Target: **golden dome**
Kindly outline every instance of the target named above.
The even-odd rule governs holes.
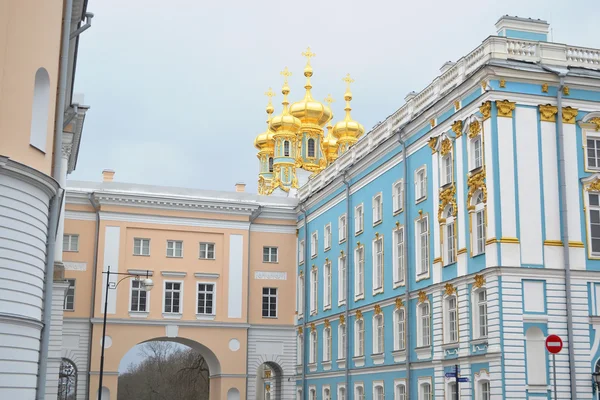
[[[311,92],[312,86],[310,80],[313,74],[312,68],[310,65],[310,58],[316,55],[310,51],[310,46],[306,51],[301,54],[307,58],[307,63],[304,71],[304,75],[306,78],[306,83],[304,87],[307,91],[303,100],[291,104],[290,113],[300,119],[303,124],[313,124],[322,127],[331,119],[332,115],[331,109],[320,102],[313,99]]]
[[[294,133],[298,131],[301,125],[301,121],[297,117],[290,115],[289,110],[289,103],[287,97],[290,91],[287,80],[291,74],[286,67],[281,73],[285,78],[284,84],[282,90],[283,96],[284,94],[284,99],[282,103],[284,108],[282,114],[275,117],[271,120],[270,125],[271,130],[275,132],[282,131],[290,131]]]
[[[271,129],[270,124],[274,108],[272,104],[271,98],[275,96],[275,94],[270,87],[269,90],[264,94],[269,97],[269,102],[266,108],[266,111],[268,115],[267,124],[268,126],[266,131],[261,133],[255,138],[254,145],[258,150],[262,150],[269,147],[269,145],[273,146],[273,133],[274,133]]]
[[[352,99],[352,94],[350,90],[350,83],[354,82],[348,73],[347,76],[343,79],[347,84],[347,88],[344,97],[346,104],[345,110],[346,114],[344,120],[337,122],[334,127],[332,134],[338,139],[345,137],[356,139],[360,138],[364,133],[364,126],[351,118],[351,111],[350,102]]]

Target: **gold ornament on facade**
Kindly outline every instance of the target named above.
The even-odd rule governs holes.
[[[442,156],[446,156],[447,154],[451,152],[452,148],[452,144],[450,140],[447,138],[446,138],[442,140],[441,145],[440,152]]]
[[[269,392],[270,392],[270,384],[268,384],[264,387],[266,387],[266,391]]]
[[[479,109],[483,117],[483,120],[490,118],[491,114],[491,102],[489,101],[485,102],[483,102]]]
[[[452,125],[452,129],[456,136],[456,138],[458,138],[462,136],[463,122],[462,120],[456,120]]]
[[[578,113],[578,109],[573,108],[569,106],[567,107],[563,107],[562,112],[563,123],[574,124],[576,121],[576,117]]]
[[[458,100],[457,99],[454,103],[455,111],[458,111],[460,108],[460,101]]]
[[[483,91],[486,91],[487,87],[487,81],[483,80],[481,82],[481,87]]]
[[[570,91],[569,87],[565,85],[563,88],[563,94],[566,96],[570,95]]]
[[[382,311],[381,308],[381,306],[377,304],[377,305],[374,306],[374,311],[375,315],[380,315]]]
[[[330,328],[330,323],[329,319],[325,319],[324,322],[325,329],[326,328]]]
[[[446,283],[444,291],[445,295],[448,296],[453,295],[457,293],[456,288],[450,283]]]
[[[310,328],[311,332],[315,332],[316,331],[316,327],[314,322],[310,324]]]
[[[272,373],[271,370],[267,370],[269,369],[265,370],[265,378],[271,378]],[[267,384],[267,390],[271,389],[270,388],[269,384],[268,386]]]
[[[548,93],[549,85],[547,83],[543,83],[545,84],[542,84],[541,89],[543,93]]]
[[[469,176],[468,178],[467,185],[469,189],[467,197],[467,205],[471,205],[472,196],[480,189],[483,193],[483,201],[487,203],[487,189],[485,183],[485,179],[486,175],[485,173],[485,169],[482,170],[475,174]]]
[[[436,137],[431,137],[428,142],[428,144],[432,151],[432,154],[436,153],[437,150],[436,150],[438,138]]]
[[[475,137],[482,131],[481,124],[477,119],[469,124],[469,133],[468,135],[470,139],[474,138]]]
[[[506,81],[505,79],[501,79],[499,83],[499,87],[501,88],[505,88],[506,86]]]
[[[451,186],[445,189],[441,189],[439,195],[439,201],[440,201],[438,209],[438,220],[441,221],[443,212],[445,208],[449,205],[451,205],[453,211],[452,212],[453,216],[457,216],[457,204],[455,199],[456,191],[454,184],[451,185]]]
[[[302,326],[299,326],[298,329],[298,333],[301,334],[303,333],[303,329]]]
[[[600,178],[596,178],[596,179],[585,186],[586,190],[589,191],[599,192],[600,190]]]
[[[345,317],[344,315],[340,315],[339,319],[340,323],[340,325],[345,325]]]
[[[356,313],[356,319],[359,320],[363,318],[363,316],[361,310],[357,310]]]
[[[501,117],[507,117],[509,118],[513,116],[513,111],[515,108],[516,104],[515,102],[511,102],[507,100],[496,100],[496,104],[498,112],[498,116]]]
[[[428,300],[427,294],[422,290],[418,292],[418,302],[421,303],[422,303]]]
[[[402,308],[404,305],[403,301],[399,296],[395,301],[395,308],[398,309]]]
[[[587,121],[587,123],[595,124],[595,131],[600,131],[600,117],[594,117]]]
[[[473,283],[474,288],[481,288],[486,282],[484,276],[482,275],[477,274],[474,278],[474,285]]]
[[[431,128],[435,127],[436,123],[435,119],[431,119],[430,122],[430,124]]]
[[[542,121],[550,122],[554,122],[556,121],[556,117],[555,117],[558,111],[558,108],[549,104],[545,104],[547,105],[539,105],[540,119]]]

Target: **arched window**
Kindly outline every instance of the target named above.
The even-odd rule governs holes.
[[[476,400],[489,400],[491,399],[490,392],[490,382],[486,380],[483,380],[479,382],[479,389],[480,397]]]
[[[472,254],[473,256],[485,253],[486,231],[485,211],[484,196],[483,192],[480,190],[474,194],[471,205],[472,213],[471,221],[473,234],[472,239]]]
[[[332,344],[332,340],[331,329],[330,327],[323,329],[323,362],[327,362],[331,361],[331,354],[332,350],[331,348]]]
[[[307,144],[307,153],[308,157],[314,158],[315,156],[315,140],[311,138],[312,139],[308,139]]]
[[[406,400],[406,388],[404,384],[397,384],[395,390],[394,400]]]
[[[534,326],[527,329],[525,336],[526,338],[526,351],[527,381],[527,385],[547,385],[546,359],[545,340],[544,334],[539,327]]]
[[[444,211],[445,224],[444,233],[445,235],[444,240],[444,244],[445,258],[444,256],[445,266],[456,262],[456,226],[454,214],[454,208],[449,204]]]
[[[365,398],[364,392],[364,388],[361,386],[357,386],[355,389],[355,396],[356,400],[364,400]]]
[[[365,356],[364,355],[364,323],[362,319],[357,319],[355,323],[355,335],[354,352],[355,357]]]
[[[430,336],[430,310],[428,302],[424,302],[418,306],[418,312],[419,322],[417,326],[418,336],[417,341],[418,347],[429,346],[431,345]]]
[[[285,142],[284,140],[284,156],[289,157],[290,155],[290,142],[286,140]]]
[[[422,383],[419,388],[419,400],[432,400],[431,385],[430,383]]]
[[[384,386],[383,388],[382,384],[378,384],[374,387],[373,392],[373,400],[384,400]]]
[[[323,391],[323,400],[331,400],[330,391],[330,389],[328,388],[324,388]]]
[[[338,400],[346,400],[346,392],[345,387],[340,387],[338,390]]]
[[[271,157],[270,156],[268,160],[268,164],[269,172],[271,172],[272,174],[273,170],[273,158]]]
[[[473,319],[474,317],[473,326],[473,338],[478,339],[487,337],[488,333],[488,326],[487,297],[487,293],[485,287],[478,289],[474,291],[473,296]]]
[[[445,343],[453,343],[458,341],[458,319],[457,298],[454,294],[450,296],[446,297],[444,304],[444,323]]]
[[[453,182],[453,175],[452,154],[450,153],[448,154],[442,158],[442,169],[441,174],[442,186],[448,185],[449,184]]]
[[[76,398],[77,380],[77,370],[75,365],[72,361],[63,358],[61,362],[59,373],[58,392],[58,400],[70,400]]]
[[[32,110],[30,133],[30,144],[40,150],[46,153],[46,148],[48,132],[48,118],[50,102],[50,82],[48,73],[45,68],[39,68],[36,72],[35,77]]]
[[[316,393],[316,389],[312,388],[310,390],[310,400],[317,400]]]
[[[373,354],[383,354],[384,350],[384,319],[382,314],[374,315],[373,322]]]
[[[473,170],[482,167],[483,163],[482,144],[481,137],[482,136],[478,135],[471,140],[471,166],[470,170]]]
[[[394,351],[405,350],[405,312],[403,308],[401,308],[394,311]]]

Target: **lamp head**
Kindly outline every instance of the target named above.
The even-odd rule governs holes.
[[[146,278],[143,280],[143,284],[146,291],[151,291],[154,286],[154,284],[151,278]]]

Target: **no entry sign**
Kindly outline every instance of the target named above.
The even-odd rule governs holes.
[[[552,334],[547,337],[545,342],[546,348],[550,353],[555,354],[559,353],[562,349],[563,348],[563,344],[562,340],[559,336]]]

